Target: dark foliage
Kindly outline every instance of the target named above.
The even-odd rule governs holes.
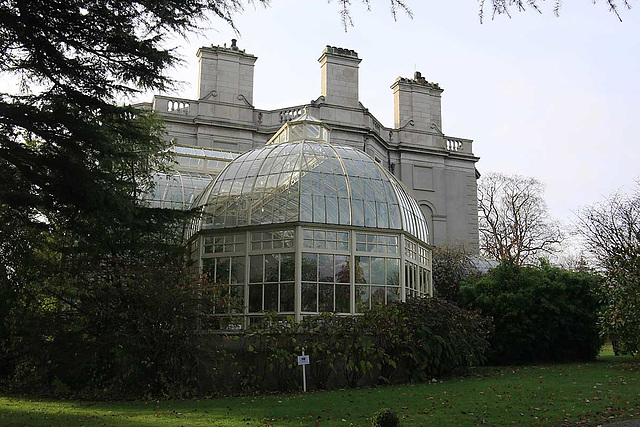
[[[464,246],[451,246],[446,245],[436,247],[433,251],[432,274],[434,289],[434,293],[437,297],[446,299],[450,301],[457,301],[460,285],[464,281],[466,281],[472,277],[479,274],[473,267],[470,256]]]
[[[141,90],[162,90],[173,84],[162,72],[179,61],[166,46],[165,36],[193,31],[207,14],[230,21],[231,13],[242,5],[236,0],[186,0],[117,2],[110,0],[0,1],[0,76],[13,78],[18,87],[13,93],[0,93],[0,292],[0,333],[2,340],[0,375],[9,385],[29,391],[121,395],[133,393],[176,394],[193,386],[197,329],[191,291],[184,289],[185,278],[178,248],[185,214],[145,208],[139,204],[140,195],[151,188],[153,171],[162,170],[169,164],[161,122],[150,113],[118,103]]]
[[[90,266],[78,259],[58,265],[49,261],[50,273],[41,279],[28,283],[20,290],[3,318],[6,336],[3,346],[5,354],[5,384],[20,392],[101,397],[178,396],[190,393],[197,389],[200,354],[198,338],[198,305],[183,273],[179,254],[168,251],[164,253],[147,254],[104,258],[100,261],[92,258],[96,265]]]
[[[218,367],[219,372],[236,372],[240,375],[232,389],[248,390],[265,389],[289,390],[300,387],[300,373],[295,358],[304,350],[311,357],[307,378],[312,388],[355,387],[359,385],[411,381],[423,381],[464,371],[470,367],[483,363],[488,345],[489,321],[475,312],[469,312],[444,299],[417,299],[372,310],[361,316],[335,316],[328,314],[306,319],[299,324],[268,316],[263,323],[241,334],[235,345],[226,344],[225,363],[234,370]],[[221,377],[216,382],[224,381]]]
[[[492,317],[495,329],[491,339],[490,361],[496,363],[524,363],[540,361],[568,361],[591,360],[595,358],[601,345],[597,321],[600,304],[597,294],[599,278],[588,273],[574,272],[552,267],[544,261],[539,268],[519,266],[509,261],[504,261],[501,265],[474,283],[465,284],[461,290],[466,306],[481,310],[483,314]]]
[[[372,418],[372,425],[375,427],[398,427],[400,424],[397,412],[390,408],[384,408],[377,411]]]

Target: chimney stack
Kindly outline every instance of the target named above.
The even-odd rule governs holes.
[[[232,39],[230,48],[220,46],[202,47],[197,51],[199,62],[198,99],[214,102],[220,102],[242,106],[253,103],[253,89],[254,67],[257,57],[246,53],[238,48],[236,39]]]
[[[398,77],[391,87],[394,92],[394,127],[397,129],[403,127],[412,119],[414,125],[406,130],[419,130],[432,132],[432,125],[436,125],[438,130],[442,130],[441,105],[441,95],[443,91],[437,83],[428,82],[419,71],[415,71],[413,79]]]
[[[357,108],[359,107],[358,86],[358,66],[361,60],[355,51],[331,46],[326,46],[319,60],[321,67],[321,92],[325,99],[325,103],[336,105]]]

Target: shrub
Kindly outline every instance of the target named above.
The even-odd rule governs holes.
[[[433,253],[432,271],[434,291],[435,295],[440,298],[444,298],[451,301],[457,301],[460,285],[463,281],[467,281],[471,277],[479,274],[475,269],[472,263],[470,255],[464,246],[445,245],[434,248]]]
[[[156,395],[163,396],[179,396],[196,392],[202,373],[199,366],[202,355],[197,331],[199,308],[192,290],[180,285],[187,279],[173,256],[168,256],[155,260],[145,257],[120,259],[110,258],[111,262],[119,262],[118,266],[98,265],[84,272],[71,271],[58,281],[35,287],[32,294],[25,294],[8,318],[12,334],[7,343],[14,366],[9,384],[18,391],[73,395],[90,398],[124,398]]]
[[[366,313],[362,320],[368,322],[378,345],[387,357],[381,359],[382,363],[403,363],[407,368],[411,380],[422,381],[464,370],[472,366],[485,362],[485,353],[488,348],[488,339],[490,328],[490,321],[478,313],[466,310],[449,301],[436,298],[412,299],[406,302],[379,308]]]
[[[491,340],[490,361],[497,363],[524,363],[538,361],[566,361],[595,359],[601,345],[597,323],[599,303],[596,293],[599,278],[585,272],[573,272],[552,267],[544,261],[539,268],[518,266],[506,260],[497,268],[474,283],[464,285],[460,293],[467,307],[480,309],[484,315],[492,316],[495,330]]]
[[[260,329],[243,332],[241,347],[250,353],[237,356],[239,371],[245,373],[245,386],[287,389],[297,383],[295,356],[301,354],[302,347],[311,358],[310,377],[315,387],[320,388],[343,386],[354,387],[366,380],[369,384],[377,382],[386,383],[394,381],[422,381],[460,371],[484,362],[488,343],[489,321],[477,312],[470,312],[448,301],[434,298],[412,300],[370,310],[362,316],[335,316],[327,313],[317,317],[307,318],[299,324],[284,322],[264,322]],[[294,383],[286,384],[276,381],[283,377],[294,379]],[[270,376],[277,380],[265,381]]]
[[[375,427],[396,427],[400,425],[398,416],[396,412],[392,409],[388,408],[384,408],[377,411],[374,415],[372,419],[372,425]]]

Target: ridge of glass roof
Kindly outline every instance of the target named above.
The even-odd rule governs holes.
[[[304,112],[299,116],[285,123],[265,145],[268,145],[305,140],[330,143],[330,128],[321,121],[310,114],[306,108]]]
[[[195,232],[205,229],[219,229],[293,222],[316,223],[395,230],[402,229],[425,243],[429,243],[429,232],[425,217],[416,201],[396,178],[367,154],[353,147],[334,145],[321,141],[305,140],[282,143],[276,143],[246,152],[228,165],[194,202],[194,208],[202,208],[199,216],[190,228]]]

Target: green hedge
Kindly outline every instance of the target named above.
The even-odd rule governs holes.
[[[227,354],[224,360],[220,359],[216,371],[237,373],[237,377],[225,383],[226,387],[248,390],[255,389],[286,390],[299,387],[300,373],[296,361],[304,348],[311,360],[308,372],[308,381],[312,388],[353,387],[360,385],[410,381],[423,381],[465,370],[472,366],[483,363],[488,346],[489,320],[478,313],[465,310],[450,302],[436,298],[416,299],[371,310],[360,316],[337,316],[328,314],[306,319],[298,324],[267,316],[264,322],[234,338],[235,345],[224,344]]]
[[[591,360],[595,358],[602,343],[599,335],[598,320],[599,300],[597,296],[598,277],[588,273],[574,272],[552,267],[544,261],[540,268],[519,266],[507,261],[473,283],[464,284],[461,290],[461,299],[466,307],[481,310],[483,314],[492,317],[495,329],[491,339],[490,362],[503,364],[542,361],[568,361]]]

